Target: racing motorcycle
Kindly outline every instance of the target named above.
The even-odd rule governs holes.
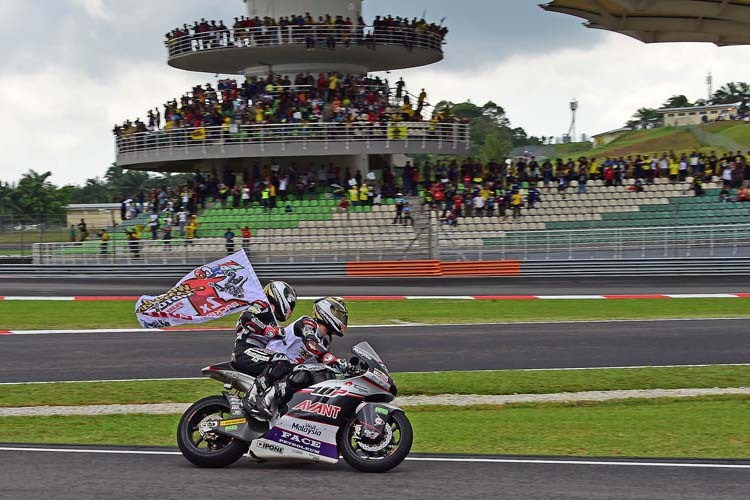
[[[208,366],[201,371],[204,375],[224,383],[225,390],[221,396],[211,396],[194,403],[183,415],[178,425],[177,438],[179,448],[186,459],[200,467],[217,468],[229,466],[246,454],[259,462],[278,461],[337,464],[341,455],[349,465],[363,472],[385,472],[400,464],[407,456],[412,446],[413,432],[410,422],[403,411],[390,403],[397,395],[397,388],[386,366],[367,342],[354,345],[349,367],[343,374],[323,364],[300,364],[294,370],[309,370],[314,384],[295,393],[289,403],[272,408],[273,416],[269,422],[256,420],[243,409],[242,396],[253,387],[254,378],[236,370],[231,362]]]

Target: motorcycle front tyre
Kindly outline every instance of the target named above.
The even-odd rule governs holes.
[[[400,431],[401,435],[398,446],[394,453],[385,458],[374,460],[360,457],[353,449],[347,438],[349,435],[349,427],[355,425],[354,420],[344,427],[339,435],[339,451],[346,462],[354,468],[360,471],[370,473],[380,473],[385,472],[399,465],[407,456],[410,451],[413,440],[413,432],[411,424],[405,414],[400,411],[396,411],[389,418],[394,420]]]
[[[201,415],[206,416],[221,410],[225,413],[230,413],[230,407],[226,399],[221,396],[212,396],[200,400],[187,409],[180,420],[177,431],[177,440],[179,448],[185,458],[196,466],[207,468],[221,468],[229,466],[246,454],[249,448],[247,444],[234,439],[219,450],[209,451],[199,448],[193,443],[189,426],[192,415],[198,414],[197,419],[203,419]]]

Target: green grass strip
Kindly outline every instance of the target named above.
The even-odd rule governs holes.
[[[520,370],[419,373],[394,373],[400,396],[416,395],[459,394],[500,395],[515,394],[542,394],[568,392],[644,389],[662,389],[750,387],[750,366],[708,366],[694,367],[533,371]],[[106,404],[136,404],[170,402],[192,402],[211,394],[218,394],[222,389],[221,383],[209,379],[201,380],[27,384],[0,386],[0,407]]]
[[[598,300],[510,300],[488,301],[436,300],[391,301],[349,301],[351,324],[387,324],[402,321],[434,324],[447,323],[514,322],[531,321],[633,319],[656,319],[710,317],[750,317],[750,309],[746,300],[734,298],[663,299],[644,299]],[[102,302],[0,301],[0,329],[13,330],[29,329],[122,328],[138,327],[134,313],[134,303],[129,301]],[[235,315],[203,325],[209,327],[232,326],[236,320]],[[300,315],[309,313],[313,304],[309,301],[300,301],[295,312]],[[54,324],[50,324],[50,318],[54,318]]]
[[[750,455],[750,434],[747,430],[747,420],[750,398],[737,396],[702,398],[616,401],[584,404],[533,404],[498,407],[439,407],[406,409],[415,431],[414,452],[441,453],[543,455],[748,459]],[[29,417],[0,417],[0,442],[161,446],[174,446],[178,416],[146,415],[109,415],[105,416]]]

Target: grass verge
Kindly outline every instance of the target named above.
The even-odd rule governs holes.
[[[518,300],[483,301],[439,300],[395,301],[349,301],[351,324],[382,324],[403,321],[433,324],[446,323],[514,322],[529,321],[631,319],[656,319],[706,317],[750,317],[747,300],[734,298],[699,298],[666,300],[646,299],[596,300],[556,300],[552,301]],[[55,318],[55,327],[63,329],[88,328],[121,328],[138,327],[134,312],[134,303],[129,301],[97,302],[77,301],[0,301],[0,330],[50,329],[49,318]],[[233,316],[203,325],[207,327],[230,327],[237,319]],[[311,310],[311,301],[301,301],[295,310],[301,315]]]
[[[511,394],[541,394],[571,392],[640,389],[669,389],[731,387],[750,387],[750,366],[708,366],[696,367],[531,371],[514,370],[510,371],[476,372],[394,373],[400,396],[416,395],[459,394],[500,395]],[[170,402],[192,402],[221,390],[221,385],[216,380],[199,380],[148,381],[128,382],[101,382],[9,385],[0,387],[0,407],[100,404],[136,404]]]
[[[705,398],[615,401],[585,404],[532,404],[497,407],[446,407],[412,408],[407,411],[415,431],[414,452],[443,453],[592,456],[702,458],[750,458],[750,435],[747,431],[747,413],[750,406],[750,397],[729,396]],[[180,416],[111,415],[78,417],[0,417],[0,442],[174,446],[176,424]]]

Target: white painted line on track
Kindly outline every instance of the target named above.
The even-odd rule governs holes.
[[[693,318],[662,318],[579,320],[526,321],[487,322],[471,323],[443,323],[435,324],[406,322],[402,323],[351,325],[347,329],[396,328],[457,327],[496,326],[531,325],[565,325],[588,324],[649,323],[704,321],[747,321],[750,317],[695,317]],[[108,333],[200,333],[214,331],[225,331],[229,332],[234,329],[230,326],[223,328],[160,329],[94,329],[72,330],[0,330],[0,335],[42,335],[65,334]]]
[[[544,296],[537,296],[538,299],[545,300],[590,300],[607,299],[602,295],[546,295]]]
[[[5,296],[2,300],[9,301],[74,301],[75,297],[71,296],[63,297],[52,297],[46,296],[42,297],[36,296]]]
[[[615,370],[656,369],[681,368],[724,367],[739,367],[750,366],[750,363],[720,363],[718,364],[697,364],[675,365],[653,365],[602,367],[543,368],[511,369],[469,370],[452,370],[449,372],[463,372],[498,373],[525,372],[572,371]],[[112,379],[61,381],[55,381],[1,382],[0,386],[17,385],[67,384],[88,383],[133,382],[147,382],[193,380],[213,380],[207,377],[169,377],[165,378]],[[439,374],[448,372],[432,371],[426,371],[422,372],[393,372],[396,374]]]
[[[477,298],[474,296],[404,296],[408,300],[474,300]]]
[[[715,294],[666,294],[667,297],[675,299],[692,298],[737,298],[737,294],[730,294],[719,293]]]
[[[604,466],[657,467],[694,468],[727,469],[750,469],[750,464],[725,464],[698,462],[693,463],[679,462],[652,462],[624,461],[569,460],[553,459],[524,459],[502,458],[472,458],[450,457],[415,457],[409,456],[405,460],[415,462],[480,463],[514,464],[553,465]],[[5,446],[0,447],[0,451],[17,452],[75,453],[80,454],[144,455],[167,456],[177,456],[182,454],[178,451],[126,450],[56,448],[15,447]]]
[[[407,457],[406,461],[437,462],[489,463],[524,464],[559,465],[615,466],[665,467],[690,468],[706,468],[729,469],[750,469],[750,464],[723,464],[707,463],[657,462],[614,461],[574,460],[532,459],[470,458],[435,457]]]

